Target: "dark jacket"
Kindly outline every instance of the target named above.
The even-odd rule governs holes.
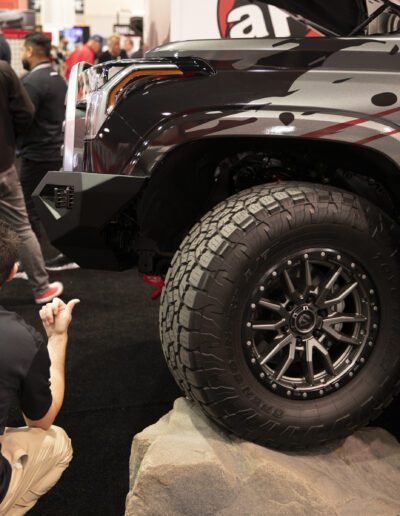
[[[15,158],[16,137],[22,134],[29,127],[32,122],[34,113],[34,107],[19,79],[8,63],[4,61],[0,61],[0,172],[7,170],[13,165]]]
[[[18,140],[18,149],[19,153],[23,158],[35,161],[59,161],[61,158],[61,148],[63,141],[62,125],[65,118],[65,101],[67,89],[66,81],[54,70],[49,62],[37,65],[28,74],[23,77],[22,81],[36,109],[34,120],[30,127]]]
[[[98,63],[102,63],[115,60],[127,59],[128,57],[126,51],[122,49],[120,52],[119,56],[115,57],[114,58],[108,50],[100,54],[98,58]]]
[[[10,64],[11,62],[11,51],[10,47],[8,43],[5,39],[2,33],[0,33],[0,60],[4,60]]]

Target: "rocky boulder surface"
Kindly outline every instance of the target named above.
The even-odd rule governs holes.
[[[130,490],[126,502],[126,516],[208,516],[285,515],[396,516],[400,515],[400,444],[387,432],[378,428],[365,428],[347,439],[321,447],[317,450],[301,453],[287,453],[271,450],[239,439],[224,433],[210,422],[192,403],[180,398],[175,403],[173,410],[159,421],[136,436],[133,442],[130,464]]]

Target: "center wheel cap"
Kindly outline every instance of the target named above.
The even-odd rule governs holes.
[[[305,305],[297,308],[292,314],[290,324],[292,329],[301,334],[307,334],[313,331],[316,325],[317,321],[316,315],[313,310],[309,308],[309,306]]]

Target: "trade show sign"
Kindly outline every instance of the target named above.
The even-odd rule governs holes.
[[[220,34],[222,38],[259,38],[275,36],[279,37],[294,36],[303,36],[308,32],[305,26],[299,23],[278,8],[244,0],[218,0],[218,25]]]
[[[293,18],[287,13],[273,6],[269,6],[264,3],[250,0],[204,0],[200,2],[196,0],[173,0],[172,7],[172,13],[171,40],[211,38],[254,38],[277,37],[299,37],[320,35]]]

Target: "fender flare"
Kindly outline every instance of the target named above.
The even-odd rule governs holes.
[[[183,144],[207,138],[250,137],[264,137],[268,138],[281,137],[309,140],[326,140],[366,146],[379,151],[396,164],[400,162],[400,127],[390,119],[391,115],[399,112],[400,108],[394,108],[371,115],[365,115],[361,113],[332,110],[327,109],[315,111],[308,107],[300,108],[273,106],[251,107],[241,107],[213,108],[213,109],[176,114],[165,119],[145,136],[136,151],[134,157],[123,173],[129,175],[152,176],[160,161]]]

